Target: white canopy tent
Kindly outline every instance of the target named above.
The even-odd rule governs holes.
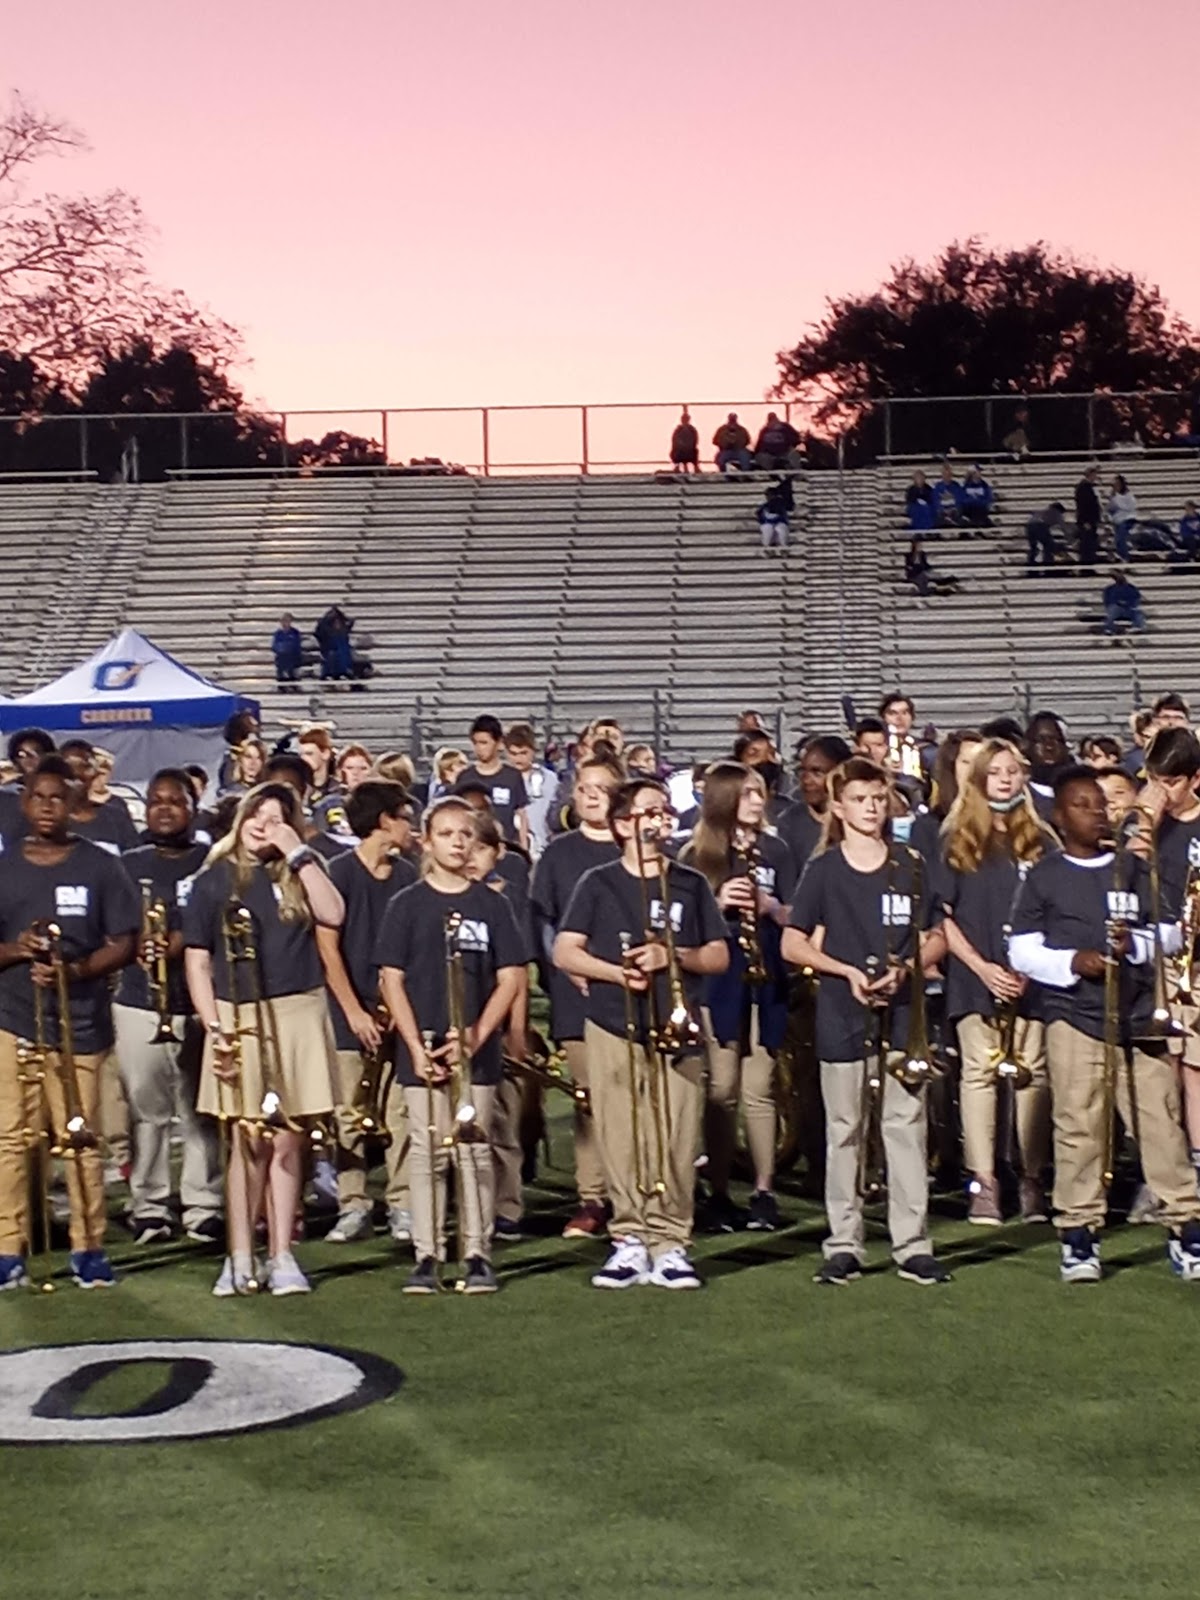
[[[258,702],[221,687],[195,673],[133,629],[124,630],[84,662],[43,687],[9,701],[0,700],[0,729],[7,734],[28,725],[44,728],[60,743],[69,736],[82,737],[113,753],[115,781],[143,789],[157,768],[187,762],[201,762],[214,776],[225,750],[223,727],[233,713],[246,709],[258,714]]]

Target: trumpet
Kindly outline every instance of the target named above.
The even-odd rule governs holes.
[[[156,1029],[150,1042],[155,1044],[174,1042],[169,986],[167,947],[169,935],[167,908],[162,899],[155,896],[153,881],[144,877],[140,883],[143,916],[141,938],[143,952],[142,963],[146,970],[152,1009],[157,1013]]]
[[[747,985],[760,985],[768,979],[762,946],[757,906],[757,870],[761,861],[761,853],[756,842],[751,841],[735,853],[735,865],[740,865],[755,894],[755,904],[739,910],[738,945],[746,961],[743,980]]]
[[[1018,1090],[1028,1087],[1032,1080],[1032,1073],[1016,1042],[1016,1035],[1020,996],[1003,1003],[990,1021],[997,1035],[997,1043],[988,1053],[988,1063],[997,1084],[1007,1084]],[[1002,930],[1006,946],[1012,932],[1011,925],[1006,924]]]
[[[391,1018],[386,1006],[380,1001],[374,1009],[374,1018],[380,1033],[380,1043],[375,1050],[360,1050],[362,1069],[346,1112],[348,1131],[352,1139],[375,1138],[385,1146],[392,1144],[392,1136],[386,1125],[382,1103],[383,1080],[389,1063]]]

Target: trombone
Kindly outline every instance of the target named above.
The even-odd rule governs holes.
[[[1183,1005],[1196,1004],[1193,974],[1196,941],[1200,933],[1200,865],[1189,862],[1180,911],[1181,949],[1174,961],[1174,974],[1177,998]]]
[[[169,936],[167,907],[162,899],[155,896],[152,879],[139,879],[142,905],[142,928],[141,932],[142,964],[146,971],[151,1007],[158,1014],[155,1031],[150,1042],[156,1044],[175,1042],[170,999],[167,949]]]
[[[525,1080],[545,1089],[552,1089],[567,1094],[576,1106],[586,1113],[590,1113],[590,1103],[587,1089],[574,1081],[564,1069],[565,1057],[562,1052],[549,1050],[537,1031],[529,1030],[526,1039],[527,1049],[520,1059],[506,1053],[503,1058],[503,1069],[506,1076],[513,1081]]]
[[[271,1004],[264,994],[253,914],[246,905],[232,898],[224,908],[222,934],[233,1012],[232,1040],[234,1065],[237,1071],[237,1109],[222,1119],[232,1118],[253,1138],[273,1138],[277,1133],[305,1131],[287,1113],[278,1043]],[[261,1093],[255,1106],[246,1106],[244,1073],[246,1040],[254,1040]],[[249,993],[245,1000],[239,997],[238,971],[245,971]],[[243,1007],[250,1008],[250,1023],[242,1023]],[[313,1143],[322,1141],[314,1133]]]
[[[941,1075],[943,1070],[932,1049],[928,1036],[925,974],[921,950],[921,932],[924,885],[923,861],[918,852],[905,848],[910,859],[912,870],[910,924],[914,940],[914,950],[911,967],[911,987],[908,1028],[904,1050],[888,1062],[887,1071],[908,1089],[919,1089]],[[887,957],[887,966],[904,965],[889,950]]]
[[[867,1202],[877,1201],[885,1189],[885,1180],[881,1156],[884,1083],[883,1066],[887,1053],[885,1030],[887,1003],[877,1000],[866,1007],[873,1016],[872,1037],[865,1042],[860,1103],[860,1122],[858,1136],[858,1162],[856,1186],[860,1198]],[[866,959],[865,966],[869,982],[874,982],[879,976],[880,960],[873,954]]]
[[[466,1266],[464,1212],[468,1197],[473,1209],[477,1229],[481,1234],[483,1225],[481,1180],[477,1161],[491,1160],[488,1137],[481,1124],[471,1097],[471,1074],[472,1054],[468,1046],[465,977],[461,940],[462,914],[455,909],[446,916],[444,926],[448,1027],[456,1038],[447,1081],[452,1110],[452,1128],[441,1140],[443,1148],[454,1153],[459,1187],[456,1211],[459,1261],[461,1268]],[[464,1287],[464,1278],[459,1278],[458,1288]],[[463,1170],[469,1168],[469,1180]]]
[[[1180,1039],[1191,1035],[1195,1031],[1173,1015],[1170,1006],[1162,932],[1162,903],[1160,859],[1156,833],[1152,829],[1149,844],[1149,867],[1152,928],[1151,932],[1154,984],[1153,1007],[1150,1022],[1140,1037],[1146,1041]],[[1190,945],[1185,934],[1184,952],[1188,969],[1188,986],[1190,991]],[[1194,869],[1189,867],[1188,880],[1190,885]],[[1187,908],[1187,889],[1185,885],[1185,902],[1181,912]]]
[[[648,1029],[645,1052],[651,1120],[654,1129],[657,1160],[657,1176],[651,1175],[642,1136],[642,1087],[639,1081],[639,1028],[635,995],[628,982],[628,975],[639,970],[632,961],[633,939],[626,930],[619,935],[625,980],[622,985],[629,1080],[631,1127],[636,1188],[644,1198],[666,1194],[665,1172],[669,1137],[662,1114],[663,1098],[659,1092],[660,1080],[668,1069],[658,1049],[656,1032],[652,1019]],[[648,996],[653,993],[654,975],[649,976]]]
[[[1032,1083],[1032,1072],[1024,1055],[1017,1045],[1016,1035],[1020,1001],[1019,997],[1003,1002],[990,1021],[997,1036],[997,1043],[988,1053],[988,1062],[997,1085],[1007,1085],[1016,1090],[1022,1090]],[[1012,931],[1011,924],[1005,924],[1002,931],[1006,950]]]

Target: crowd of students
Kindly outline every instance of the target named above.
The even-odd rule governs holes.
[[[563,1234],[608,1245],[590,1274],[596,1288],[699,1288],[692,1233],[779,1229],[776,1169],[785,1144],[829,1216],[818,1282],[839,1287],[862,1275],[866,1208],[882,1194],[898,1274],[925,1287],[950,1281],[928,1229],[931,1160],[945,1185],[958,1170],[973,1225],[1055,1223],[1064,1280],[1097,1279],[1108,1206],[1134,1181],[1128,1218],[1162,1225],[1173,1272],[1200,1280],[1200,1008],[1192,1004],[1192,949],[1200,923],[1200,748],[1181,697],[1166,694],[1135,723],[1133,749],[1093,736],[1073,750],[1055,714],[919,736],[910,699],[897,693],[846,733],[804,737],[790,778],[770,736],[749,712],[724,757],[695,769],[690,797],[661,779],[655,754],[607,718],[585,727],[563,772],[539,759],[533,728],[477,717],[467,751],[440,749],[423,785],[408,762],[303,729],[295,749],[269,750],[251,725],[237,726],[218,804],[202,810],[206,773],[167,767],[149,783],[143,829],[104,787],[92,747],[27,728],[9,740],[12,783],[0,789],[0,1288],[29,1282],[52,1157],[65,1169],[70,1276],[85,1289],[111,1285],[106,1179],[129,1184],[128,1223],[138,1246],[186,1236],[224,1249],[216,1295],[306,1293],[311,1284],[295,1252],[308,1180],[337,1202],[329,1241],[350,1245],[375,1233],[374,1163],[381,1162],[388,1232],[411,1252],[403,1288],[433,1294],[452,1255],[465,1293],[495,1292],[494,1246],[522,1234],[523,1180],[535,1160],[543,1097],[555,1085],[570,1093],[576,1197]],[[732,1192],[740,1121],[752,1183],[744,1206]],[[553,1054],[530,1026],[531,990],[545,992]],[[448,1240],[447,1191],[454,1191],[457,1240]]]

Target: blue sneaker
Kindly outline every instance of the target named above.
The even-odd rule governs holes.
[[[70,1267],[74,1283],[81,1288],[90,1289],[98,1287],[105,1288],[115,1286],[116,1279],[106,1254],[102,1249],[70,1252]]]
[[[28,1281],[24,1259],[19,1255],[0,1255],[0,1291],[16,1289],[24,1286]]]
[[[1075,1228],[1064,1231],[1060,1237],[1061,1249],[1060,1276],[1063,1282],[1095,1282],[1101,1279],[1102,1273],[1098,1243],[1093,1233],[1088,1228]]]
[[[1169,1237],[1167,1244],[1168,1259],[1173,1273],[1185,1281],[1200,1281],[1200,1223],[1194,1220],[1186,1223],[1179,1235]]]

